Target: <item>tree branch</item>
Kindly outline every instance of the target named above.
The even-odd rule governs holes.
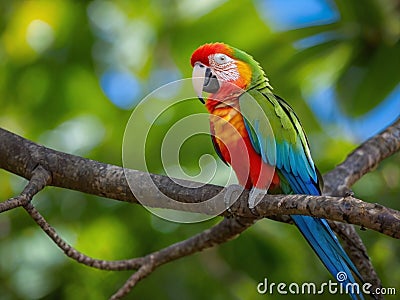
[[[154,270],[158,267],[166,263],[180,258],[226,242],[234,238],[254,223],[257,219],[237,218],[224,218],[221,222],[206,230],[186,240],[177,243],[156,252],[146,255],[143,259],[141,267],[127,281],[111,298],[113,300],[122,298],[125,295],[142,279],[149,275]]]
[[[112,270],[116,271],[127,270],[137,270],[127,281],[110,299],[119,299],[126,295],[139,281],[146,277],[158,267],[166,263],[203,250],[225,242],[237,236],[254,223],[257,219],[236,218],[224,219],[216,225],[188,239],[169,246],[159,251],[154,252],[142,257],[127,260],[109,261],[91,258],[78,251],[62,239],[30,202],[24,204],[26,210],[35,221],[43,230],[67,256],[85,265],[104,270]]]
[[[394,238],[400,239],[400,212],[383,206],[378,204],[367,203],[353,197],[341,197],[297,195],[267,195],[260,204],[256,206],[255,210],[259,216],[266,217],[284,214],[295,214],[308,215],[362,226],[385,234]],[[249,217],[251,213],[246,206],[244,208],[241,200],[240,203],[234,205],[231,209],[234,213],[238,212],[238,215]]]
[[[347,224],[336,222],[329,222],[330,226],[337,234],[341,238],[343,246],[349,256],[358,269],[364,280],[366,282],[370,283],[374,289],[382,287],[381,282],[375,270],[367,253],[367,250],[360,237],[355,230],[354,226]],[[383,295],[375,295],[375,299],[379,300],[384,298]]]
[[[24,206],[32,200],[33,196],[39,192],[47,185],[51,182],[51,177],[48,171],[41,167],[42,166],[38,166],[32,171],[32,175],[28,183],[24,189],[19,196],[12,198],[0,203],[0,213],[20,206]]]
[[[75,190],[96,195],[134,203],[139,203],[130,190],[126,178],[135,183],[135,187],[141,195],[147,199],[146,205],[155,207],[189,211],[208,214],[214,214],[219,211],[231,192],[218,186],[208,185],[194,188],[190,186],[198,186],[198,183],[183,181],[184,185],[179,184],[174,180],[165,176],[150,174],[152,183],[143,182],[143,178],[149,175],[144,172],[130,170],[115,166],[56,151],[34,143],[0,128],[0,153],[4,154],[0,157],[0,167],[29,179],[32,175],[33,166],[40,165],[51,173],[51,185]],[[273,217],[281,215],[294,214],[310,215],[347,223],[351,223],[369,228],[399,239],[399,212],[376,204],[367,203],[353,197],[339,198],[328,196],[290,195],[266,195],[255,210],[257,217]],[[400,148],[400,139],[394,138],[400,135],[400,120],[382,133],[366,142],[367,145],[375,145],[376,158],[373,163],[369,155],[369,166],[374,165]],[[247,205],[248,191],[243,191],[238,200],[231,208],[230,212],[225,210],[220,216],[229,217],[233,214],[239,217],[254,218],[254,210],[250,210]],[[360,163],[355,164],[349,161],[360,152],[367,153],[367,147],[360,146],[342,165],[341,169],[349,163],[354,167],[354,174],[366,173],[365,168]],[[198,203],[214,197],[212,204],[191,206],[186,206],[185,203]],[[165,196],[170,198],[175,201],[165,201]],[[386,142],[381,141],[384,137],[389,137]],[[327,186],[332,175],[328,175]],[[351,174],[344,178],[351,178]]]
[[[324,194],[342,196],[350,193],[350,187],[365,174],[374,168],[385,158],[400,150],[400,118],[379,134],[376,135],[362,144],[348,156],[346,160],[330,172],[324,175]],[[371,283],[374,288],[381,287],[381,282],[368,256],[366,248],[353,226],[347,224],[334,222],[329,222],[331,227],[339,235],[342,240],[344,248],[361,273],[365,281]],[[376,299],[384,299],[383,295],[376,295]]]
[[[143,183],[143,177],[150,175],[139,171],[129,170],[52,150],[34,143],[0,128],[0,167],[30,180],[27,186],[19,197],[10,199],[0,204],[0,213],[22,205],[35,221],[68,256],[84,264],[101,269],[112,270],[137,270],[111,299],[118,299],[130,291],[130,289],[160,265],[226,241],[238,235],[259,218],[268,217],[286,222],[288,214],[297,214],[308,215],[355,224],[378,231],[396,238],[400,238],[400,212],[375,204],[366,203],[353,197],[343,197],[295,195],[266,195],[254,210],[250,210],[247,205],[248,191],[243,191],[229,211],[224,211],[221,216],[229,217],[213,227],[195,236],[143,257],[118,261],[106,261],[90,258],[76,250],[61,239],[30,202],[33,196],[47,184],[128,202],[139,203],[131,192],[126,178],[140,188],[140,193],[152,200],[145,205],[206,213],[212,213],[221,208],[212,206],[222,204],[233,192],[214,185],[205,185],[199,188],[197,183],[185,182],[184,186],[165,176],[150,174],[152,183],[157,187],[157,192],[149,191],[149,186]],[[342,195],[349,190],[350,185],[375,166],[382,160],[400,149],[400,119],[394,124],[356,149],[342,164],[325,176],[326,187],[325,194]],[[353,228],[345,225],[332,223],[333,227],[345,241],[345,246],[354,252],[350,251],[352,256],[367,262],[361,272],[373,271],[371,278],[379,280],[369,262],[365,248]],[[188,208],[185,204],[202,202],[213,197],[217,204],[201,206],[192,206]],[[160,198],[165,199],[165,195],[176,201],[159,202]]]
[[[92,258],[80,252],[73,247],[60,237],[56,231],[44,218],[36,209],[30,202],[24,205],[25,209],[32,218],[39,226],[60,249],[69,257],[73,259],[78,262],[91,267],[103,270],[112,270],[116,271],[134,269],[138,269],[142,264],[140,259],[125,260],[117,261],[109,261],[97,259]]]

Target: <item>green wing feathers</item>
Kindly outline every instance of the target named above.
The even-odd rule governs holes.
[[[315,194],[319,193],[318,182],[319,180],[317,172],[311,156],[307,139],[300,123],[296,115],[290,106],[281,98],[275,95],[270,91],[260,91],[257,89],[251,89],[239,98],[240,108],[244,118],[247,130],[254,148],[262,157],[263,161],[276,167],[283,176],[288,180],[293,191],[297,193],[311,194]]]

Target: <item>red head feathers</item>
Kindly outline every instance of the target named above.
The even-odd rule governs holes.
[[[233,53],[233,49],[229,46],[223,43],[210,43],[200,46],[192,55],[191,60],[191,64],[193,67],[196,62],[200,62],[208,66],[209,62],[209,61],[208,57],[213,54],[222,53],[232,57]]]

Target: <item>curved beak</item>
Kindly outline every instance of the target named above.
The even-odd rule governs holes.
[[[213,93],[217,92],[219,90],[220,86],[219,82],[216,76],[210,68],[199,62],[196,62],[193,69],[192,78],[192,83],[197,96],[204,105],[205,102],[202,96],[202,92]]]

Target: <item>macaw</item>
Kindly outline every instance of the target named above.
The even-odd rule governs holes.
[[[322,179],[312,159],[306,135],[298,118],[288,103],[274,93],[268,79],[259,64],[247,53],[223,43],[209,43],[201,46],[195,50],[191,57],[193,87],[198,97],[205,105],[210,115],[210,128],[213,145],[219,157],[234,170],[240,185],[251,190],[249,198],[249,208],[255,207],[258,194],[263,191],[273,194],[298,194],[321,195]],[[359,272],[342,247],[326,220],[309,216],[291,215],[293,221],[330,273],[342,284],[356,283],[355,277],[362,278]],[[352,299],[363,299],[362,294],[351,293]],[[210,94],[205,102],[202,96],[203,92]],[[339,274],[345,277],[338,278]]]

